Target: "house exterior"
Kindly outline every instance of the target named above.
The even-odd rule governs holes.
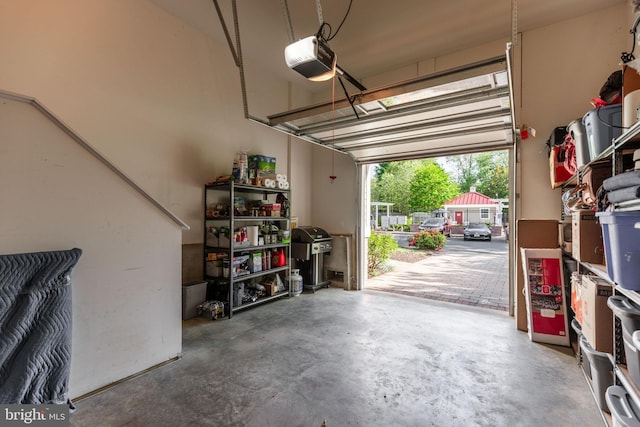
[[[502,223],[502,211],[503,207],[502,203],[480,193],[476,192],[473,186],[471,191],[458,196],[448,201],[443,204],[444,208],[447,213],[446,216],[451,219],[452,224],[461,224],[465,225],[472,222],[488,223],[492,225],[500,226]]]

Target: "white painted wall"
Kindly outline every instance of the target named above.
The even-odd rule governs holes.
[[[227,45],[218,43],[147,1],[69,0],[57,2],[39,1],[36,6],[23,2],[0,0],[0,56],[8,59],[0,69],[0,89],[36,97],[46,105],[151,194],[191,226],[184,236],[184,244],[202,241],[202,213],[197,200],[202,200],[202,185],[220,175],[231,173],[234,152],[247,148],[251,153],[276,157],[278,173],[287,172],[287,136],[244,119],[238,71]],[[250,63],[245,64],[250,114],[260,117],[288,109],[288,82],[279,81]],[[296,194],[296,201],[303,205],[307,202],[308,192]],[[213,4],[211,10],[211,25],[219,25]],[[292,154],[298,165],[299,144],[294,144]],[[296,176],[289,176],[296,193]]]
[[[534,127],[538,132],[537,137],[522,142],[519,166],[521,186],[518,190],[522,196],[519,201],[520,217],[535,219],[559,219],[561,190],[551,190],[545,144],[554,127],[566,125],[591,109],[590,100],[598,95],[599,91],[611,72],[620,69],[620,53],[631,48],[632,39],[629,32],[634,20],[630,5],[623,4],[596,13],[578,17],[569,21],[531,31],[523,34],[521,47],[522,62],[519,71],[520,91],[517,101],[519,123]]]
[[[20,143],[6,136],[7,128],[0,128],[2,217],[0,229],[0,254],[78,246],[85,251],[75,276],[71,397],[81,395],[171,358],[181,351],[181,244],[202,243],[202,184],[231,172],[234,153],[240,149],[277,158],[277,173],[288,173],[292,186],[293,213],[310,219],[312,191],[310,175],[311,147],[244,118],[238,71],[227,46],[213,40],[147,1],[107,0],[78,0],[21,2],[0,0],[0,89],[37,98],[134,181],[192,228],[183,232],[128,189],[123,187],[114,174],[103,176],[100,167],[76,154],[58,161],[58,148],[41,145],[54,139],[45,125],[20,137]],[[252,115],[260,116],[286,110],[292,102],[305,98],[287,84],[247,64],[247,92]],[[51,174],[65,170],[69,174],[59,179]],[[212,25],[219,25],[212,5]],[[32,118],[21,126],[32,128]],[[61,146],[74,144],[57,140]]]
[[[341,234],[355,234],[358,221],[357,215],[358,207],[358,195],[359,189],[357,185],[357,167],[351,158],[343,154],[317,146],[313,150],[312,190],[313,196],[313,210],[311,218],[312,223],[307,225],[319,226],[330,233]],[[336,176],[335,180],[331,182],[330,176]]]
[[[0,98],[0,194],[0,253],[7,254],[79,248],[84,251],[72,275],[73,323],[70,397],[77,396],[179,355],[181,351],[181,323],[180,286],[180,265],[181,231],[179,226],[29,104]]]

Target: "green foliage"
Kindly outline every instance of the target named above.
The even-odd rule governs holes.
[[[414,234],[412,239],[409,243],[409,246],[414,246],[420,249],[426,249],[441,250],[446,244],[446,237],[441,233],[437,231],[433,230],[424,230]]]
[[[428,212],[439,208],[447,201],[453,198],[459,194],[457,186],[439,164],[432,160],[424,163],[418,170],[416,170],[410,183],[410,190],[409,201],[412,210]]]
[[[373,274],[383,263],[390,259],[391,255],[398,247],[398,245],[391,235],[372,232],[368,242],[368,270],[369,274]]]
[[[481,186],[478,187],[478,191],[483,194],[493,198],[508,198],[508,166],[504,165],[495,165],[487,174]]]
[[[371,184],[371,201],[378,202],[393,203],[393,212],[409,215],[412,210],[409,203],[410,189],[409,184],[415,171],[419,168],[424,161],[418,160],[409,160],[411,161],[394,162],[390,162],[379,164],[376,173],[376,177]]]
[[[478,179],[477,174],[478,174],[473,155],[459,155],[459,156],[446,157],[446,161],[452,171],[452,178],[458,185],[461,193],[469,192],[471,187],[475,185]]]
[[[404,231],[406,226],[402,224],[390,224],[389,227],[392,231]]]
[[[392,163],[388,162],[382,162],[377,165],[375,173],[375,178],[378,179],[385,173],[388,168]]]
[[[461,192],[468,192],[473,185],[478,192],[492,198],[508,198],[508,151],[499,151],[495,152],[481,153],[448,157],[447,156],[446,161],[452,171],[452,178],[459,186]]]

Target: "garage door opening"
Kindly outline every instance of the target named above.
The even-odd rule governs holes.
[[[508,197],[509,191],[508,150],[427,160],[417,160],[379,164],[371,167],[371,204],[373,211],[367,265],[371,267],[379,261],[380,251],[390,238],[399,246],[383,264],[374,269],[369,268],[365,288],[423,298],[507,311],[509,307]],[[384,207],[378,215],[378,206]]]
[[[367,246],[370,217],[367,170],[375,163],[400,161],[506,150],[509,154],[509,166],[515,165],[513,149],[517,134],[513,114],[513,89],[511,67],[512,57],[511,44],[507,44],[505,55],[424,76],[408,81],[377,89],[364,91],[356,95],[268,116],[268,125],[298,138],[345,154],[353,159],[358,169],[359,203],[359,226],[356,232],[356,290],[366,286],[367,266]],[[514,200],[513,190],[508,199]],[[509,182],[516,182],[514,175]]]

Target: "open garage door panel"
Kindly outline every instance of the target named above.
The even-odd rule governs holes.
[[[269,116],[270,125],[305,140],[332,148],[348,154],[361,164],[422,158],[506,149],[512,145],[514,132],[512,120],[510,87],[506,56],[502,56],[455,69],[433,74],[380,89],[368,90],[354,96],[351,103],[345,98]]]

